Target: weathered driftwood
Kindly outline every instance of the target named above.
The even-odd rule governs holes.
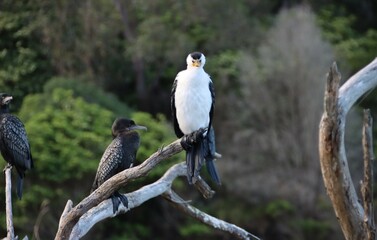
[[[319,148],[321,169],[325,186],[328,194],[330,198],[341,228],[346,239],[366,239],[366,233],[363,226],[365,210],[358,200],[355,188],[352,182],[345,151],[344,139],[346,116],[350,109],[360,97],[377,86],[377,59],[376,59],[353,76],[339,89],[341,76],[335,63],[331,66],[327,79],[324,101],[324,112],[321,119],[319,129]]]
[[[116,190],[125,185],[131,180],[144,176],[156,166],[160,162],[183,150],[180,144],[180,140],[177,140],[169,145],[160,149],[141,164],[135,167],[123,171],[115,175],[109,179],[87,197],[74,207],[72,208],[66,206],[59,223],[58,231],[55,237],[56,240],[65,239],[69,239],[73,227],[77,223],[81,216],[106,199]],[[72,203],[67,203],[67,205],[72,205]]]
[[[107,218],[114,217],[120,214],[123,214],[139,206],[150,199],[161,195],[165,197],[170,196],[172,191],[171,187],[174,180],[180,176],[185,176],[187,171],[185,163],[180,163],[171,167],[160,179],[153,183],[145,186],[131,193],[125,194],[129,201],[128,209],[121,204],[118,211],[113,215],[112,203],[109,199],[104,201],[84,214],[73,228],[70,239],[73,240],[79,239],[85,235],[95,224]],[[188,214],[196,218],[200,221],[219,230],[225,231],[236,237],[243,239],[260,239],[244,230],[234,225],[223,221],[209,215],[193,207],[177,196],[175,199],[175,204],[181,204],[186,208],[191,209],[195,209],[196,214],[194,216],[188,212]],[[200,184],[199,181],[196,186],[202,189],[206,189],[208,185],[202,180]],[[203,184],[206,186],[198,186]],[[172,200],[168,198],[170,202]],[[176,201],[179,198],[179,202]]]
[[[121,203],[118,210],[114,215],[113,212],[112,203],[110,199],[105,200],[97,206],[91,209],[83,215],[74,227],[70,239],[79,239],[85,235],[95,224],[107,218],[114,217],[120,214],[126,213],[132,209],[137,207],[149,200],[162,194],[166,191],[170,189],[173,182],[178,176],[184,176],[186,172],[186,168],[184,164],[180,163],[182,164],[177,164],[172,167],[157,181],[151,184],[145,186],[131,193],[124,194],[128,199],[128,209]]]
[[[60,219],[58,232],[55,239],[79,239],[85,235],[95,224],[104,219],[125,213],[134,208],[139,206],[146,201],[159,195],[168,196],[172,191],[171,187],[174,180],[179,176],[185,176],[187,172],[186,165],[182,163],[172,166],[160,179],[153,183],[145,186],[131,193],[125,194],[129,201],[129,205],[127,209],[121,204],[118,211],[113,215],[112,202],[108,198],[112,192],[133,179],[144,176],[159,163],[177,153],[183,150],[179,140],[176,141],[165,147],[159,150],[138,166],[128,169],[112,177],[103,184],[94,192],[74,207],[71,200],[68,201]],[[197,215],[193,216],[189,211],[187,214],[197,218],[200,221],[213,227],[231,234],[236,237],[243,239],[259,239],[241,228],[211,216],[196,209]],[[205,198],[211,198],[214,193],[208,185],[203,179],[199,178],[196,182],[194,186]],[[186,202],[181,200],[185,204],[186,208],[195,209]],[[202,219],[205,215],[205,221]]]
[[[364,178],[361,184],[361,192],[363,205],[365,214],[364,215],[364,223],[363,225],[367,240],[375,240],[375,224],[374,219],[373,196],[373,169],[374,153],[373,153],[372,120],[369,109],[364,111],[364,115],[362,136],[362,140],[364,160]]]

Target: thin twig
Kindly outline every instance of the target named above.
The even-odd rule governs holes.
[[[207,214],[192,206],[185,201],[180,197],[172,190],[165,192],[162,196],[167,200],[175,207],[185,213],[205,224],[219,230],[226,232],[239,239],[243,239],[248,240],[253,239],[260,240],[260,238],[233,224],[224,221]]]

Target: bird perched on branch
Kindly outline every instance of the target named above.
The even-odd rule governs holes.
[[[186,57],[187,69],[178,73],[172,87],[171,98],[171,107],[174,123],[174,127],[177,137],[183,137],[181,143],[186,152],[187,175],[189,184],[192,184],[199,175],[202,166],[205,160],[207,170],[214,182],[220,185],[220,179],[214,164],[215,154],[215,137],[212,125],[214,110],[215,96],[213,84],[209,75],[205,72],[203,68],[206,62],[204,54],[197,52],[193,52]]]
[[[8,163],[7,167],[14,166],[18,174],[16,190],[18,198],[21,199],[22,197],[23,180],[25,176],[25,171],[30,169],[34,167],[34,165],[31,153],[30,147],[25,128],[22,122],[15,116],[9,113],[9,105],[13,97],[6,93],[0,93],[0,150],[3,157]]]
[[[133,163],[136,158],[136,154],[140,144],[140,139],[139,135],[135,130],[146,130],[146,127],[138,125],[132,120],[124,118],[117,118],[112,125],[112,132],[113,140],[105,151],[101,159],[91,191],[92,192],[95,190],[107,180],[118,173],[133,166]],[[112,194],[111,198],[113,205],[113,213],[115,213],[118,209],[120,202],[126,207],[128,207],[128,199],[117,191]]]

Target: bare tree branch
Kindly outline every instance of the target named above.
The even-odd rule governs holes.
[[[374,240],[375,238],[374,210],[373,209],[373,164],[374,156],[373,151],[372,128],[372,118],[369,109],[365,110],[364,109],[363,135],[362,140],[363,144],[364,164],[364,178],[361,184],[361,188],[362,198],[364,209],[365,214],[364,215],[364,230],[367,236],[366,240]]]
[[[332,203],[344,235],[346,239],[365,239],[365,233],[363,229],[364,210],[358,200],[355,188],[351,178],[344,146],[344,132],[346,116],[352,106],[362,95],[371,90],[377,85],[377,59],[376,59],[353,76],[339,89],[340,79],[340,74],[335,63],[332,66],[328,75],[324,103],[324,112],[320,121],[319,134],[319,148],[321,168],[325,186]]]
[[[56,240],[64,239],[68,239],[74,226],[78,221],[83,214],[109,197],[113,192],[126,184],[131,180],[147,175],[154,167],[162,161],[182,151],[182,147],[180,143],[180,138],[167,146],[160,149],[152,155],[146,160],[138,166],[125,170],[117,174],[108,180],[104,183],[97,189],[68,212],[67,211],[65,217],[61,217],[59,226],[58,231],[55,237]]]
[[[198,191],[202,194],[204,198],[208,199],[212,198],[215,193],[209,186],[201,177],[202,176],[198,176],[194,185]]]
[[[165,159],[181,151],[180,138],[167,146],[159,150],[138,166],[126,170],[114,176],[108,180],[89,196],[83,200],[76,206],[72,208],[72,200],[68,201],[60,219],[58,232],[55,239],[69,239],[74,240],[79,239],[85,235],[95,224],[107,218],[125,213],[134,208],[139,206],[146,201],[157,196],[162,195],[167,192],[172,192],[171,187],[174,180],[179,176],[185,176],[187,172],[185,163],[177,164],[173,166],[156,182],[145,186],[131,193],[125,194],[129,202],[128,209],[121,204],[118,211],[113,215],[112,203],[109,197],[113,191],[121,187],[131,180],[145,175],[159,163]],[[181,203],[197,212],[198,216],[205,216],[207,220],[202,222],[221,230],[228,232],[235,236],[245,239],[251,239],[246,237],[254,236],[241,228],[208,215],[188,205],[185,201],[181,199]],[[211,198],[214,192],[201,177],[194,186],[199,190],[205,198]],[[170,194],[165,195],[170,197]]]
[[[71,240],[78,239],[82,237],[97,223],[107,218],[114,217],[120,214],[126,213],[132,209],[137,207],[149,200],[160,195],[171,188],[173,181],[179,176],[185,176],[186,172],[186,167],[184,163],[180,163],[173,166],[157,181],[151,184],[145,186],[131,193],[125,194],[128,200],[128,209],[120,203],[119,210],[113,215],[113,210],[112,203],[110,199],[105,200],[97,206],[91,209],[83,215],[73,229],[71,235]]]
[[[11,187],[12,183],[11,182],[11,172],[12,166],[8,164],[7,165],[5,169],[5,179],[6,185],[5,189],[6,199],[6,213],[7,233],[7,239],[13,240],[14,239],[15,239],[13,224],[12,204]]]
[[[207,225],[219,230],[230,233],[231,235],[240,239],[260,239],[255,236],[241,228],[235,225],[216,218],[205,213],[192,206],[185,201],[181,198],[172,190],[166,191],[162,196],[174,205],[173,206],[185,213]]]
[[[131,193],[125,194],[129,201],[128,209],[122,205],[119,206],[119,210],[113,215],[112,203],[110,199],[104,201],[84,214],[77,223],[72,230],[70,240],[76,240],[81,238],[97,223],[107,218],[113,217],[127,212],[139,206],[152,198],[162,195],[166,198],[173,192],[171,189],[173,181],[180,176],[185,176],[187,172],[186,163],[179,163],[171,167],[160,179],[153,183],[145,186]],[[184,204],[186,208],[194,209],[196,214],[195,216],[202,222],[220,230],[227,232],[241,239],[251,239],[252,236],[255,239],[260,239],[244,230],[234,225],[230,224],[206,214],[195,208],[187,204],[188,203],[174,193],[174,204]],[[194,185],[200,192],[204,193],[203,195],[209,197],[208,193],[213,194],[214,193],[203,179],[201,179]]]

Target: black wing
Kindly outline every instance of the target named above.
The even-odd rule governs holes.
[[[124,139],[120,137],[115,138],[107,148],[102,157],[100,162],[94,182],[93,181],[92,192],[96,189],[101,185],[107,180],[118,173],[130,167],[134,161],[136,157],[136,153],[139,145],[139,140],[138,135],[136,135],[137,139]]]
[[[211,109],[210,110],[209,115],[210,119],[208,127],[209,130],[211,128],[214,111],[215,101],[215,92],[214,87],[212,81],[210,81],[209,84],[209,89],[211,93],[212,101]]]
[[[99,187],[101,185],[108,179],[119,172],[122,161],[123,155],[122,145],[120,139],[121,138],[115,138],[110,144],[105,151],[103,155],[99,164],[94,182],[91,191],[93,191]]]
[[[214,87],[212,81],[210,81],[209,85],[209,89],[211,93],[212,99],[212,105],[209,114],[210,118],[207,135],[203,142],[203,145],[205,149],[204,152],[205,152],[206,166],[207,171],[210,175],[213,181],[217,183],[219,185],[221,185],[221,181],[218,173],[217,172],[214,161],[215,157],[216,148],[215,141],[215,135],[214,130],[212,125],[212,121],[214,112],[215,98],[215,94]]]
[[[22,122],[18,118],[14,116],[9,114],[2,119],[1,128],[0,130],[1,146],[2,153],[6,161],[15,166],[17,170],[21,177],[25,176],[24,175],[24,171],[33,167],[33,162],[31,154],[30,147],[27,136],[26,131]]]
[[[178,80],[176,78],[175,80],[172,87],[171,96],[171,106],[172,116],[174,123],[174,128],[176,136],[180,138],[181,137],[184,135],[182,131],[180,129],[179,124],[176,117],[175,99],[175,95],[177,83]]]

